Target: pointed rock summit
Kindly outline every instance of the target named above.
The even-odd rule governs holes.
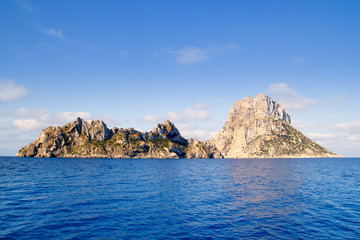
[[[221,154],[215,147],[208,143],[198,141],[193,139],[187,140],[183,138],[174,124],[167,120],[162,123],[157,125],[152,131],[143,133],[131,128],[127,129],[117,128],[108,129],[106,125],[103,121],[95,120],[85,121],[78,117],[74,122],[66,124],[61,127],[49,127],[43,130],[38,138],[33,142],[18,151],[16,156],[21,157],[60,157],[101,158],[222,158]]]
[[[247,97],[234,103],[228,115],[228,118],[222,130],[213,137],[209,142],[214,145],[222,153],[225,158],[259,158],[312,157],[340,157],[329,151],[318,144],[312,141],[297,130],[291,126],[291,119],[288,113],[281,105],[264,94],[259,94],[254,97]]]
[[[20,149],[16,156],[21,157],[69,157],[92,158],[224,158],[264,158],[307,157],[341,157],[315,143],[291,126],[290,116],[282,106],[263,93],[253,97],[248,97],[234,103],[228,114],[228,118],[222,130],[209,141],[199,141],[195,139],[184,139],[174,124],[167,120],[160,124],[150,131],[143,133],[131,128],[125,129],[116,127],[109,130],[104,121],[96,120],[85,121],[78,117],[74,122],[68,123],[61,127],[49,127],[43,130],[35,141]]]

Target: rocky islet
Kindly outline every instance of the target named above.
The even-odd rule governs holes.
[[[132,128],[125,129],[116,127],[109,129],[103,121],[97,120],[86,121],[80,118],[61,127],[49,127],[43,130],[35,141],[20,149],[16,156],[21,157],[106,158],[288,158],[297,157],[301,158],[310,157],[340,157],[309,139],[291,125],[291,120],[289,114],[280,104],[263,94],[253,97],[247,97],[234,103],[228,114],[228,118],[222,130],[211,139],[207,141],[200,141],[191,138],[187,139],[183,138],[174,124],[167,120],[160,124],[150,131],[143,133]]]

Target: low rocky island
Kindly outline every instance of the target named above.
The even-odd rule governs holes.
[[[182,137],[175,125],[168,120],[156,126],[152,131],[143,133],[132,128],[125,129],[116,127],[109,129],[103,121],[97,120],[86,121],[80,118],[61,127],[49,127],[43,130],[40,135],[35,141],[20,149],[16,156],[21,157],[106,158],[294,158],[325,157],[341,157],[326,149],[308,138],[292,126],[290,117],[286,110],[279,104],[264,94],[260,94],[254,97],[248,97],[234,103],[229,113],[228,118],[222,130],[211,139],[206,141],[199,141],[195,139],[186,139]]]

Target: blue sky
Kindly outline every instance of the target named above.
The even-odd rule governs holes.
[[[267,94],[286,107],[291,114],[293,125],[305,134],[329,149],[345,156],[360,156],[360,101],[358,97],[360,69],[360,1],[205,1],[50,1],[9,0],[0,2],[1,37],[0,42],[0,155],[14,155],[19,148],[34,140],[47,125],[61,125],[74,120],[79,115],[87,119],[103,119],[109,126],[134,127],[140,130],[148,130],[167,118],[173,121],[185,137],[208,139],[221,128],[234,101],[261,93]]]

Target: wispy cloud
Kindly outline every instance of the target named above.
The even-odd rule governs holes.
[[[144,123],[158,123],[167,119],[171,121],[178,122],[186,122],[194,120],[197,121],[201,121],[210,119],[210,114],[208,110],[208,106],[206,104],[202,103],[196,103],[194,106],[186,108],[184,111],[177,112],[171,111],[167,112],[165,116],[162,117],[158,116],[151,115],[147,115],[141,118],[140,121]]]
[[[310,137],[308,138],[310,138],[315,141],[317,140],[321,140],[332,139],[336,138],[336,135],[335,134],[323,133],[310,133],[306,135]]]
[[[204,140],[209,139],[217,133],[211,128],[207,128],[203,126],[211,119],[207,104],[202,103],[197,103],[192,106],[187,108],[183,111],[170,111],[165,114],[165,116],[146,115],[139,120],[143,123],[150,123],[154,124],[159,123],[167,119],[173,122],[179,130],[182,135],[186,138],[195,138],[200,140]]]
[[[297,129],[301,130],[306,128],[310,126],[310,125],[301,121],[297,120],[291,120],[291,122],[292,126],[293,126]]]
[[[125,57],[131,54],[126,50],[125,51],[124,49],[120,51],[120,55],[121,57]]]
[[[210,117],[210,113],[209,113],[207,105],[203,103],[197,103],[192,107],[190,107],[186,109],[182,112],[168,112],[166,115],[167,119],[174,121],[181,122],[185,122],[189,120],[208,120]]]
[[[317,128],[311,127],[310,132],[305,130],[304,134],[314,141],[330,150],[335,152],[339,154],[343,154],[349,157],[355,156],[359,156],[360,152],[359,150],[360,142],[360,122],[345,122],[330,126],[320,124],[315,127]],[[309,130],[308,126],[306,130]]]
[[[34,9],[34,8],[31,3],[25,0],[18,0],[16,1],[19,6],[24,10],[28,12],[32,12]]]
[[[147,116],[143,116],[140,120],[141,122],[146,123],[158,123],[164,120],[160,118],[160,117],[152,115],[145,115]]]
[[[92,43],[91,46],[92,48],[99,52],[102,52],[104,50],[96,44],[94,43]]]
[[[348,94],[346,93],[348,92],[342,91],[337,95],[333,96],[331,96],[331,99],[337,101],[335,102],[343,103],[345,102]]]
[[[204,128],[204,129],[199,127],[197,124],[191,123],[180,123],[176,125],[183,137],[188,138],[194,138],[200,140],[206,140],[210,139],[214,136],[216,135],[217,131],[214,131],[214,129]]]
[[[7,124],[0,123],[0,129],[5,129],[9,128],[9,125]]]
[[[182,64],[191,65],[205,60],[209,58],[210,53],[209,49],[205,48],[199,48],[190,46],[186,46],[177,50],[170,52],[176,56],[175,59],[177,63]]]
[[[22,131],[29,132],[37,133],[42,129],[48,126],[55,126],[62,125],[69,122],[74,121],[78,117],[84,118],[84,119],[88,120],[91,118],[91,114],[87,112],[63,112],[52,114],[46,109],[37,110],[33,110],[25,108],[19,108],[14,111],[14,116],[19,118],[13,121],[13,125],[18,129]]]
[[[360,134],[360,122],[346,122],[339,124],[335,125],[335,129],[338,130],[346,131],[351,132],[359,132]]]
[[[233,43],[227,43],[220,47],[214,46],[205,47],[205,48],[190,46],[185,46],[178,49],[169,51],[169,53],[175,56],[175,62],[179,64],[188,65],[193,65],[206,60],[213,56],[221,55],[227,51],[238,51],[241,49],[240,48],[237,44]]]
[[[0,80],[0,102],[4,102],[13,101],[25,96],[29,93],[29,90],[27,89],[23,86],[18,84],[13,80],[3,79],[5,80]]]
[[[28,132],[32,131],[36,131],[40,130],[45,127],[46,127],[46,125],[45,123],[34,118],[30,118],[32,119],[15,119],[13,123],[16,128],[22,131]]]
[[[56,119],[58,119],[62,122],[69,122],[73,121],[78,117],[84,118],[85,119],[89,119],[91,118],[91,114],[87,112],[60,112],[55,115]]]
[[[312,105],[316,104],[316,100],[302,97],[302,96],[293,89],[289,87],[286,83],[274,83],[269,85],[269,86],[265,91],[271,95],[274,99],[275,100],[281,103],[287,110],[291,112],[295,112],[304,110],[308,109]]]
[[[299,63],[307,62],[307,59],[300,57],[292,57],[291,60],[292,62]]]
[[[51,36],[61,39],[66,39],[67,37],[63,32],[61,28],[57,29],[53,27],[52,28],[43,30],[43,34],[44,33]]]
[[[18,108],[13,111],[13,115],[16,117],[25,118],[35,118],[41,121],[50,121],[51,117],[51,115],[47,109],[33,110],[28,109],[23,107],[19,108]]]

